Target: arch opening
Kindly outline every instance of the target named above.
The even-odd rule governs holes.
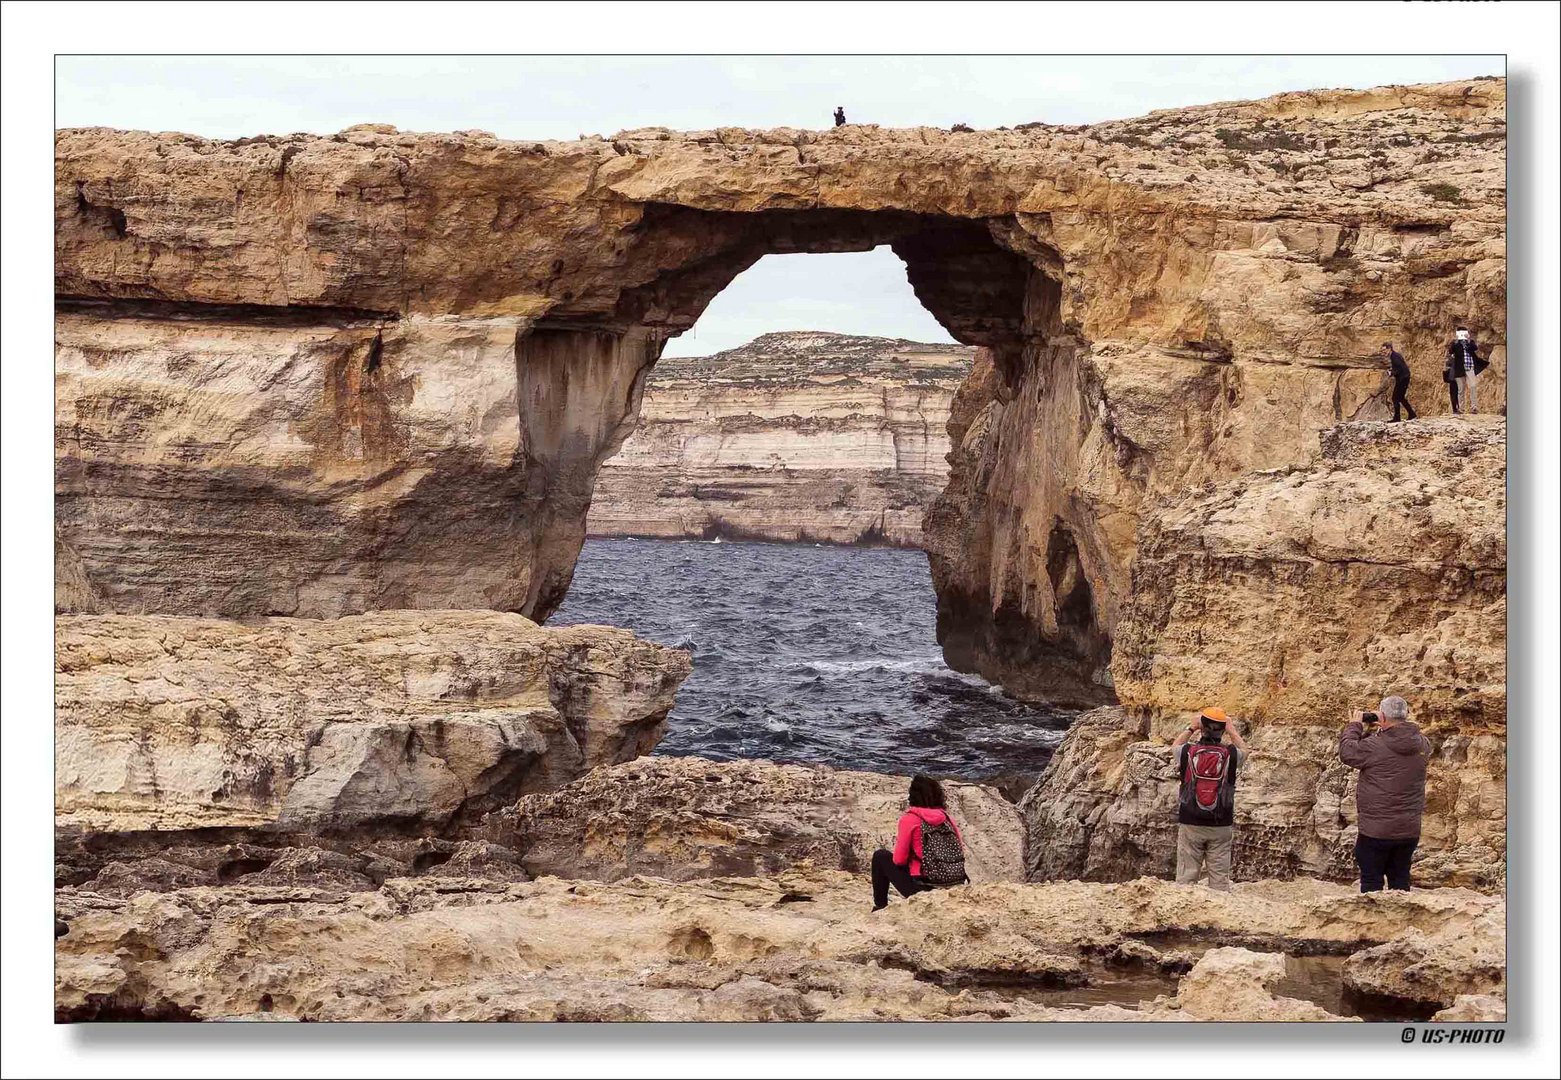
[[[937,638],[951,667],[1006,685],[1027,699],[1086,706],[1111,702],[1108,560],[1094,556],[1101,543],[1086,502],[1046,499],[1063,507],[1039,526],[1029,506],[992,506],[991,464],[982,441],[1025,429],[1018,414],[1056,411],[1052,398],[1070,399],[1063,413],[1076,414],[1089,406],[1075,360],[1088,343],[1063,320],[1063,258],[1044,240],[1050,223],[1043,217],[958,218],[893,210],[769,209],[731,212],[652,203],[615,258],[619,291],[562,303],[531,333],[555,341],[560,334],[610,332],[640,358],[623,422],[592,462],[591,479],[633,429],[646,373],[663,353],[667,341],[688,331],[726,285],[766,255],[866,251],[886,245],[902,261],[912,294],[956,342],[979,347],[977,361],[961,399],[993,398],[978,417],[962,415],[958,401],[948,428],[952,443],[948,486],[925,515],[925,544],[937,597]],[[1056,580],[1025,574],[1023,566],[1048,563],[1047,538],[1055,529],[1075,539]],[[538,610],[549,615],[563,599],[562,588],[543,594]],[[1034,454],[1015,446],[1010,456],[1031,468]],[[523,371],[530,351],[525,339],[516,348]],[[1012,668],[1024,668],[1030,675],[1016,682]]]

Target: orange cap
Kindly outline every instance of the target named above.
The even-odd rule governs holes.
[[[1201,716],[1211,721],[1223,723],[1228,722],[1228,717],[1224,710],[1217,707],[1211,707],[1203,710]]]

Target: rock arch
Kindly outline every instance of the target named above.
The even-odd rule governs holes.
[[[1109,644],[1129,593],[1138,522],[1153,499],[1207,482],[1310,461],[1322,426],[1383,411],[1374,347],[1391,335],[1427,386],[1446,321],[1472,324],[1497,362],[1481,400],[1500,398],[1504,359],[1503,82],[1478,80],[1436,86],[1288,95],[1076,128],[1030,125],[1015,131],[635,132],[568,143],[510,143],[479,132],[410,136],[373,124],[326,137],[261,137],[230,142],[92,129],[57,134],[57,531],[92,602],[106,611],[329,616],[390,607],[497,607],[543,618],[561,600],[578,550],[594,471],[631,430],[646,367],[736,274],[766,253],[894,247],[919,298],[957,339],[985,349],[954,410],[951,484],[926,521],[943,641],[952,661],[1027,694],[1110,700]],[[1416,181],[1433,151],[1466,178],[1454,203],[1425,194]]]
[[[902,259],[914,294],[958,342],[979,347],[1000,398],[1030,393],[1038,404],[1048,400],[1052,383],[1065,398],[1078,390],[1070,373],[1088,348],[1078,327],[1065,325],[1061,317],[1064,263],[1059,251],[1027,230],[1016,215],[981,218],[881,210],[782,210],[739,212],[651,206],[631,234],[618,280],[637,283],[614,291],[610,309],[598,299],[567,300],[516,341],[522,385],[555,386],[566,371],[594,371],[593,358],[609,336],[629,351],[622,364],[653,363],[665,339],[690,328],[713,298],[739,274],[767,254],[854,251],[888,245]],[[1093,538],[1095,558],[1086,565],[1074,553],[1069,587],[1075,611],[1061,616],[1051,573],[1027,581],[1021,594],[1002,597],[996,611],[985,611],[986,598],[966,596],[959,583],[969,570],[971,529],[961,506],[968,494],[957,490],[945,501],[942,527],[927,544],[939,595],[939,637],[954,665],[1020,684],[1024,692],[1082,704],[1114,700],[1110,691],[1108,611],[1094,602],[1095,588],[1105,589],[1108,541],[1097,537],[1087,501],[1065,505],[1066,474],[1024,495],[1055,504],[1055,528],[1070,537],[1074,529]],[[569,461],[591,463],[567,485],[564,500],[549,508],[565,531],[576,534],[596,468],[618,447],[616,437],[592,456],[579,447],[564,451]],[[537,606],[543,614],[560,601],[569,579],[562,575]],[[1027,372],[1041,380],[1024,389]],[[537,442],[557,446],[560,440],[543,436]]]

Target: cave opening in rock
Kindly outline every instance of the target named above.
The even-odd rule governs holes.
[[[633,379],[629,425],[597,464],[588,545],[574,571],[576,584],[555,622],[608,621],[695,652],[695,673],[681,691],[663,752],[821,760],[852,767],[1000,778],[1038,772],[1078,706],[1111,699],[1105,672],[1110,648],[1089,576],[1099,569],[1074,547],[1055,595],[1028,590],[985,610],[989,588],[1009,588],[998,569],[1015,558],[993,544],[1023,544],[1025,527],[999,539],[970,535],[960,505],[988,495],[977,455],[959,445],[970,424],[954,404],[960,386],[976,381],[1018,408],[1081,343],[1061,323],[1061,258],[1016,219],[964,220],[899,212],[775,211],[732,213],[652,206],[631,258],[654,264],[649,280],[623,290],[611,312],[568,311],[517,344],[522,376],[585,356],[628,346],[642,359]],[[783,261],[796,265],[778,278],[799,283],[831,275],[803,268],[837,257],[877,259],[898,282],[872,282],[871,294],[901,289],[917,306],[898,342],[826,333],[861,323],[798,325],[771,311],[738,310],[762,297],[741,275]],[[919,452],[938,466],[934,489],[851,514],[863,491],[846,477],[851,461],[894,469]],[[888,401],[912,393],[937,363],[961,362],[933,431],[923,420],[919,449],[895,427]],[[994,690],[1004,674],[982,663],[982,651],[1040,665],[1057,679],[1026,684],[1022,699]],[[646,537],[710,543],[723,553],[718,564],[705,550],[653,551]],[[716,331],[699,334],[700,316],[729,308]],[[814,309],[837,314],[853,300],[846,294]],[[673,385],[684,395],[676,409],[660,395]],[[732,327],[791,331],[757,338]],[[859,545],[851,554],[829,554],[827,543]],[[599,336],[604,322],[615,327],[611,346]],[[853,700],[825,703],[826,690]],[[1001,511],[1021,520],[1025,506]]]

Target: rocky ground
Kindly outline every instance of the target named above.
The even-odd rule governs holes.
[[[948,468],[947,419],[954,393],[969,371],[972,348],[817,332],[769,333],[743,346],[705,357],[660,360],[647,380],[637,426],[622,448],[601,466],[586,526],[591,535],[706,538],[718,536],[790,541],[919,545],[923,513],[945,484]]]
[[[951,806],[968,839],[972,884],[869,910],[868,848],[885,839],[900,809],[906,778],[766,763],[649,758],[595,769],[569,785],[435,836],[360,828],[309,835],[275,831],[95,834],[62,840],[56,909],[57,1013],[61,1019],[432,1019],[719,1020],[836,1019],[1334,1020],[1367,1017],[1504,1017],[1504,901],[1449,887],[1363,897],[1349,886],[1306,879],[1241,883],[1228,895],[1148,877],[1116,885],[1074,881],[1025,885],[1020,812],[990,788],[950,784]]]
[[[772,875],[682,882],[641,875],[609,884],[553,878],[521,883],[459,875],[390,880],[377,889],[236,884],[116,897],[81,889],[62,890],[58,905],[56,1010],[62,1019],[559,1020],[863,1020],[918,1019],[1129,1020],[1337,1020],[1351,1018],[1287,991],[1355,1005],[1368,999],[1423,1018],[1445,1008],[1461,1018],[1502,1019],[1502,901],[1461,889],[1363,897],[1342,886],[1305,881],[1240,885],[1227,896],[1150,879],[1127,883],[979,884],[918,896],[870,913],[866,878],[838,871],[795,869]],[[1287,986],[1287,953],[1344,955],[1345,984]]]
[[[489,816],[487,836],[525,852],[526,867],[536,874],[614,880],[640,873],[681,880],[736,874],[772,873],[795,865],[817,865],[864,873],[876,847],[894,847],[894,827],[905,803],[907,777],[757,761],[710,762],[699,758],[650,757],[595,771],[556,792],[523,797],[514,809]],[[952,812],[968,835],[967,870],[975,881],[1024,881],[1024,827],[1016,807],[989,787],[949,781],[944,787]]]

